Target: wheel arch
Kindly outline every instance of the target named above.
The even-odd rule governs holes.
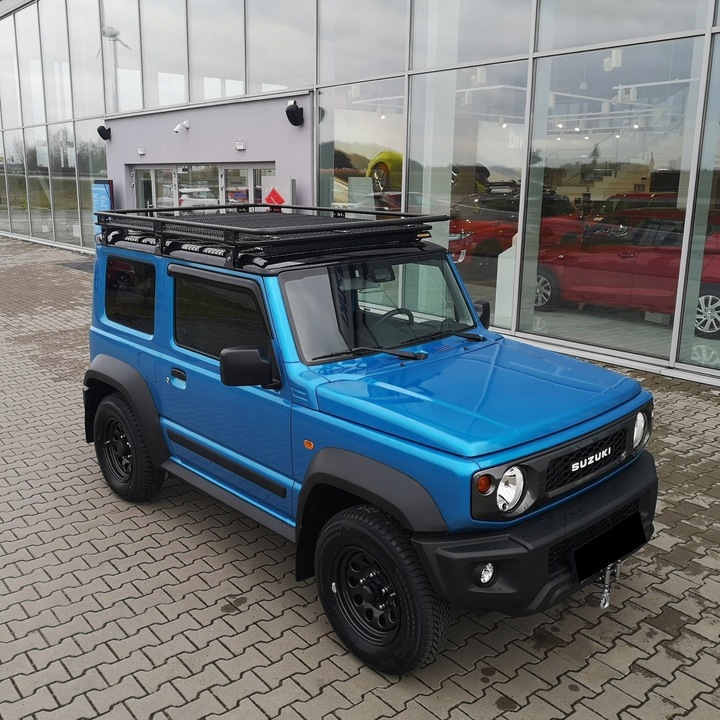
[[[297,524],[296,576],[299,581],[314,575],[314,555],[318,537],[325,522],[337,512],[358,504],[370,504],[393,516],[402,527],[411,532],[448,532],[448,527],[437,505],[427,489],[411,477],[383,463],[350,451],[327,447],[316,454],[306,473],[298,501]]]
[[[130,405],[139,423],[153,463],[158,467],[169,458],[170,454],[161,429],[158,413],[152,395],[145,379],[137,369],[122,361],[107,355],[99,355],[94,358],[85,374],[83,393],[84,409],[85,439],[89,443],[94,441],[94,419],[100,402],[107,396],[117,392],[121,393]]]

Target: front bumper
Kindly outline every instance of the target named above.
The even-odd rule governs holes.
[[[479,609],[495,609],[511,615],[532,614],[551,607],[593,580],[578,578],[573,560],[575,551],[601,536],[607,539],[616,526],[625,527],[628,522],[641,522],[646,542],[651,538],[658,486],[657,473],[652,455],[645,450],[631,465],[600,485],[543,514],[499,532],[476,533],[472,535],[414,536],[413,543],[438,593],[455,605]],[[480,569],[489,561],[497,568],[493,580],[485,586],[479,582]]]

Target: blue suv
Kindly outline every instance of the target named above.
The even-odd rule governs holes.
[[[128,501],[145,501],[158,491],[166,474],[194,485],[296,543],[296,578],[316,577],[319,598],[337,635],[356,656],[382,672],[402,674],[432,661],[449,627],[451,606],[498,610],[515,615],[540,612],[594,581],[602,586],[605,607],[621,562],[651,538],[658,483],[654,460],[645,449],[652,428],[652,398],[637,382],[604,369],[511,340],[487,329],[487,303],[473,304],[446,249],[430,242],[429,223],[448,218],[401,215],[380,221],[344,217],[340,211],[235,204],[213,214],[168,216],[141,211],[99,213],[89,367],[84,378],[85,431],[109,488]]]

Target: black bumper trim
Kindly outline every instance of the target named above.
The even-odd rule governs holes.
[[[658,485],[657,473],[652,455],[645,450],[631,465],[600,485],[541,515],[510,527],[506,531],[457,535],[413,536],[414,545],[437,591],[453,604],[464,607],[499,610],[511,615],[531,614],[547,609],[589,582],[578,582],[573,576],[571,557],[575,549],[617,524],[629,513],[639,513],[647,542],[652,536]],[[493,581],[484,587],[477,579],[481,566],[491,561],[497,569]],[[558,547],[562,548],[558,558]]]

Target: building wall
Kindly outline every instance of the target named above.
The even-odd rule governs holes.
[[[285,114],[288,98],[266,99],[126,117],[118,117],[105,121],[112,133],[107,145],[108,177],[113,178],[116,203],[122,207],[134,207],[135,199],[130,173],[132,167],[204,163],[222,164],[275,162],[276,175],[296,179],[296,203],[313,204],[314,168],[313,110],[311,94],[297,96],[297,105],[303,108],[305,123],[298,128],[289,123]],[[174,134],[173,129],[185,120],[189,122],[190,128]],[[236,141],[244,141],[246,149],[240,152],[235,149]],[[137,148],[144,148],[145,154],[139,156]]]
[[[138,193],[152,175],[175,202],[197,167],[215,175],[213,188],[220,192],[227,168],[259,168],[247,184],[256,187],[262,172],[295,178],[297,203],[448,213],[452,220],[435,226],[434,239],[450,248],[472,296],[491,300],[493,325],[509,335],[583,355],[720,384],[720,60],[717,0],[605,0],[602,4],[560,0],[382,0],[347,3],[330,0],[4,0],[0,5],[0,232],[90,249],[93,245],[93,190],[110,178],[119,208],[144,204]],[[293,99],[304,109],[305,123],[298,128],[286,121],[285,106]],[[100,140],[96,126],[111,128],[111,140]],[[184,120],[190,128],[172,132]]]

